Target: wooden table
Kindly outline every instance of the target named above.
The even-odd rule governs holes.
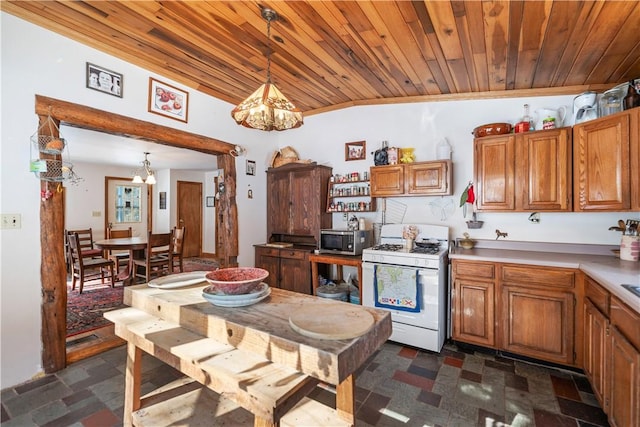
[[[124,284],[132,284],[135,280],[135,272],[133,262],[135,256],[142,257],[139,254],[147,248],[147,237],[127,237],[125,238],[119,238],[105,239],[94,242],[94,245],[98,248],[106,251],[111,250],[126,250],[130,251],[129,262],[126,269],[122,274],[118,273],[118,278],[123,281]]]
[[[317,288],[319,284],[318,281],[318,263],[327,264],[331,264],[339,266],[338,269],[338,275],[337,280],[341,281],[343,278],[342,266],[355,266],[357,269],[359,295],[359,299],[362,303],[362,260],[360,255],[354,256],[335,254],[314,254],[309,255],[309,259],[311,263],[312,273],[312,280],[313,294],[316,295]]]
[[[349,305],[328,299],[272,288],[268,298],[254,305],[230,308],[214,306],[205,300],[201,294],[205,284],[173,289],[162,289],[139,285],[126,288],[124,292],[124,303],[146,314],[177,325],[180,329],[213,340],[222,345],[230,345],[240,351],[245,351],[268,360],[273,363],[336,386],[336,409],[338,414],[350,423],[355,423],[355,373],[383,344],[391,334],[392,328],[390,312],[373,308]],[[318,339],[296,332],[290,324],[290,318],[301,310],[330,312],[345,310],[365,312],[373,318],[372,326],[358,337],[343,339]],[[125,411],[138,409],[140,405],[139,390],[128,386],[125,390]],[[118,323],[115,311],[110,313],[116,324],[116,333],[122,325]],[[192,364],[192,360],[180,359],[179,363],[185,366]],[[335,324],[349,324],[343,319],[334,319]],[[164,352],[158,350],[154,356],[162,359]],[[139,378],[132,378],[131,383],[139,384]],[[133,374],[140,375],[139,369],[132,369]]]

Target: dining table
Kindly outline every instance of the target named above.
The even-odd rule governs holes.
[[[306,395],[310,390],[305,384],[312,386],[319,382],[335,387],[336,403],[332,413],[351,427],[355,422],[355,375],[379,349],[391,334],[391,318],[387,311],[269,287],[267,297],[254,304],[225,304],[218,306],[207,299],[204,294],[207,282],[195,283],[189,275],[188,286],[181,287],[168,283],[150,283],[125,288],[124,303],[130,307],[105,313],[105,317],[114,322],[117,334],[129,342],[129,355],[125,386],[125,425],[132,420],[132,415],[151,417],[152,408],[142,410],[140,352],[145,351],[177,368],[192,378],[224,396],[231,397],[256,416],[254,426],[301,425],[341,425],[328,420],[295,418],[292,425],[286,417],[300,416],[300,393]],[[297,383],[288,393],[271,400],[266,397],[288,383]],[[271,386],[260,387],[260,383],[274,376],[273,371],[282,373]],[[166,407],[159,418],[178,411],[183,404]],[[271,365],[269,376],[262,373],[250,378],[252,372]],[[310,416],[320,418],[327,409],[314,410]]]
[[[144,251],[147,247],[147,237],[126,237],[122,238],[113,238],[94,241],[94,246],[105,251],[114,250],[129,250],[129,261],[127,266],[123,272],[118,272],[118,279],[122,281],[124,285],[129,285],[135,282],[134,258],[140,258],[144,257]]]

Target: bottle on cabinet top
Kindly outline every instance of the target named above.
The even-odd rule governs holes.
[[[638,94],[634,85],[634,80],[630,80],[626,96],[624,98],[624,110],[627,110],[636,107],[640,106],[640,94]]]
[[[530,115],[529,104],[524,104],[524,113],[522,117],[518,123],[514,127],[514,132],[517,133],[527,132],[533,129],[533,123],[532,118]]]

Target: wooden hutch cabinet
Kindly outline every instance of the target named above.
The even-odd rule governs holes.
[[[571,128],[556,129],[478,138],[474,142],[474,165],[476,189],[478,193],[477,206],[480,211],[572,211],[571,174]]]
[[[403,164],[376,166],[370,168],[371,196],[375,197],[420,196],[451,195],[453,190],[452,181],[452,162],[447,160],[440,161],[416,162]]]
[[[296,163],[268,169],[267,174],[267,225],[268,243],[255,246],[255,266],[266,269],[270,274],[266,281],[270,286],[307,294],[311,293],[311,268],[309,254],[318,247],[321,228],[331,228],[332,220],[331,213],[327,213],[326,205],[328,192],[328,183],[333,169],[313,163],[303,164]]]

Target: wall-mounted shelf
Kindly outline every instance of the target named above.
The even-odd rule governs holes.
[[[367,180],[360,180],[356,181],[352,181],[330,182],[328,190],[327,211],[331,213],[339,212],[343,213],[352,212],[375,212],[376,208],[375,199],[372,198],[370,192],[370,182]]]

